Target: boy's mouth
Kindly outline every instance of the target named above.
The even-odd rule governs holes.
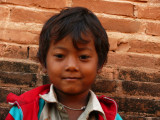
[[[80,80],[82,78],[80,77],[62,77],[63,80],[73,80],[71,81],[76,80]]]

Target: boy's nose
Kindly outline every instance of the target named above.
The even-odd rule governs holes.
[[[68,71],[78,71],[79,70],[78,63],[76,59],[77,58],[70,57],[69,59],[68,57],[68,61],[67,59],[65,70]]]

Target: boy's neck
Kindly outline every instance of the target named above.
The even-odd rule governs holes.
[[[88,102],[90,94],[88,93],[90,93],[88,89],[88,91],[77,95],[73,95],[62,93],[61,91],[57,90],[55,90],[56,94],[57,94],[57,98],[59,102],[67,106],[74,108],[81,108],[82,106],[86,106]]]

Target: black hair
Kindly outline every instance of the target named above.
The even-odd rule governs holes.
[[[85,40],[84,40],[82,36],[83,34],[86,35],[89,33],[91,33],[93,37],[96,51],[98,55],[98,69],[102,68],[102,67],[107,60],[107,56],[109,49],[108,37],[106,32],[105,30],[96,16],[91,11],[86,8],[82,7],[70,7],[62,10],[60,13],[56,14],[49,19],[44,25],[40,34],[39,43],[38,58],[41,64],[46,67],[46,58],[51,41],[54,41],[54,44],[61,40],[65,37],[69,35],[71,36],[73,43],[74,47],[78,50],[77,43],[83,43],[85,44],[89,42]]]

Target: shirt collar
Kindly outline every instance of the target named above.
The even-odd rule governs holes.
[[[105,120],[106,120],[105,114],[98,100],[96,95],[90,90],[90,97],[87,105],[85,110],[79,118],[83,118],[81,117],[85,118],[83,117],[88,118],[89,116],[88,112],[89,113],[93,112],[91,111],[96,111],[100,113],[104,119]],[[47,94],[41,95],[40,96],[42,99],[49,103],[58,103],[57,96],[53,88],[53,84],[51,84],[50,89],[50,90]]]
[[[58,103],[56,94],[53,88],[53,84],[51,84],[50,87],[50,91],[46,94],[40,95],[42,94],[38,95],[44,100],[49,103]]]
[[[102,115],[101,116],[105,119],[103,120],[106,120],[105,114],[100,104],[98,99],[97,98],[97,97],[94,93],[94,92],[90,90],[90,97],[88,103],[84,112],[83,114],[82,112],[83,115],[82,115],[84,119],[86,119],[90,116],[87,116],[90,114],[86,115],[88,114],[84,115],[85,113],[92,113],[90,112],[95,111],[100,112],[98,113]],[[81,117],[82,116],[78,117],[81,118]],[[88,112],[85,112],[86,111]]]

